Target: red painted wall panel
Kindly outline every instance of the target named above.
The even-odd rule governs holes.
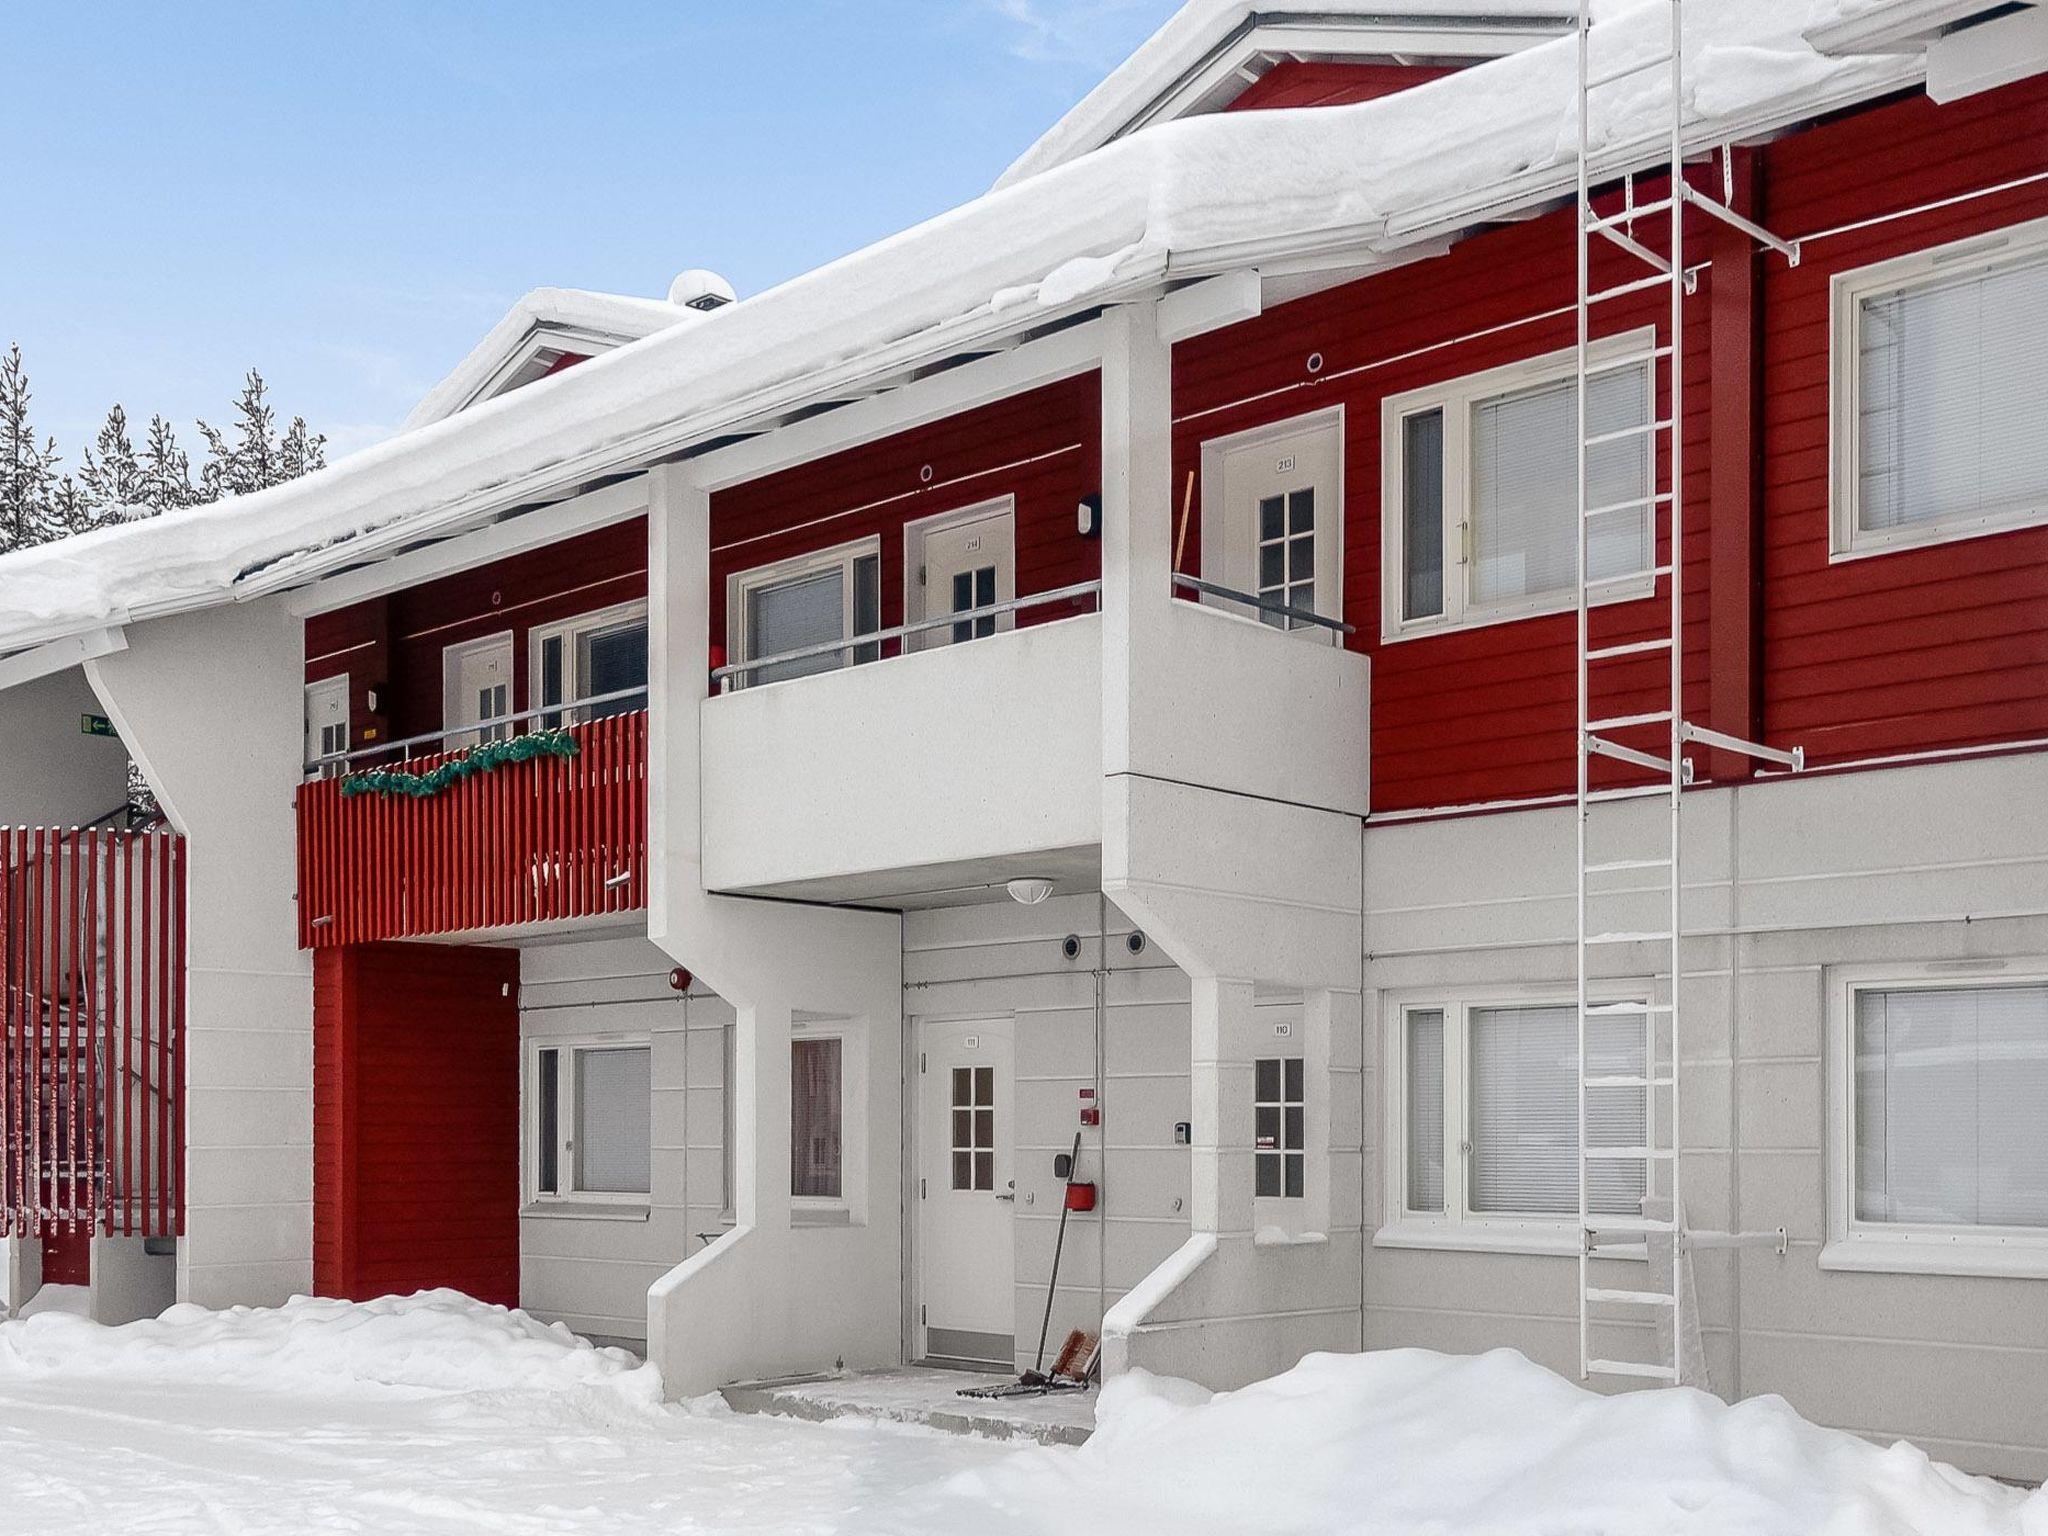
[[[1340,105],[1369,101],[1402,91],[1455,72],[1451,67],[1293,60],[1282,60],[1230,102],[1224,110],[1231,111]]]
[[[2034,80],[1943,107],[1914,96],[1782,140],[1763,151],[1768,218],[1785,234],[1809,236],[1799,268],[1767,262],[1764,283],[1764,686],[1767,729],[1778,739],[1801,742],[1819,763],[2048,737],[2048,527],[2011,531],[1848,561],[1830,561],[1829,287],[1835,274],[2048,214],[2048,183],[2041,182],[1892,219],[1883,217],[2048,170],[2048,83]],[[1884,220],[1866,228],[1827,233],[1871,218]]]
[[[1019,596],[1094,579],[1099,573],[1099,545],[1076,531],[1076,504],[1097,490],[1100,476],[1100,377],[1091,373],[718,493],[712,503],[712,641],[725,645],[727,576],[877,534],[880,538],[883,628],[903,623],[906,565],[904,524],[1006,495],[1015,496],[1017,587]],[[1021,614],[1020,622],[1038,622],[1078,611],[1062,606]]]
[[[518,954],[514,950],[392,943],[321,950],[315,956],[314,1285],[319,1294],[359,1299],[449,1285],[490,1303],[517,1304],[520,1188]]]

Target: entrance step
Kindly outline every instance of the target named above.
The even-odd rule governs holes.
[[[945,1432],[994,1439],[1022,1439],[1050,1445],[1080,1445],[1093,1433],[1095,1389],[1037,1397],[994,1399],[960,1397],[960,1389],[998,1385],[1014,1379],[999,1375],[910,1366],[742,1383],[721,1389],[724,1399],[737,1412],[773,1414],[818,1422],[845,1417],[924,1425]]]

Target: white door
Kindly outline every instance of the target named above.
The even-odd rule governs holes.
[[[917,617],[937,617],[985,608],[1014,599],[1014,517],[1008,500],[962,514],[950,514],[914,528],[912,590],[923,595]],[[1002,613],[928,629],[916,636],[912,649],[924,649],[990,635],[1013,627],[1013,616]]]
[[[1308,425],[1261,432],[1220,445],[1226,535],[1220,584],[1258,596],[1269,604],[1341,620],[1341,440],[1338,422],[1326,417]],[[1267,608],[1253,610],[1261,620],[1277,628],[1302,631],[1328,642],[1337,640],[1337,632]],[[1245,606],[1221,600],[1221,605],[1243,614]]]
[[[919,1085],[919,1173],[916,1238],[919,1257],[919,1354],[924,1358],[972,1361],[1011,1370],[1015,1357],[1013,1212],[1015,1203],[1012,1059],[1013,1021],[927,1021],[922,1025]]]
[[[342,675],[307,685],[305,692],[305,759],[308,764],[320,764],[318,771],[324,774],[339,773],[344,765],[325,761],[347,752],[350,747],[349,711],[349,677]]]
[[[484,721],[501,719],[512,711],[513,637],[507,632],[445,648],[444,655],[444,726],[449,750],[458,750],[492,740],[502,739],[511,734],[509,726],[499,725],[479,730],[463,730]]]

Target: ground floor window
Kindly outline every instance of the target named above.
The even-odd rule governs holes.
[[[535,1046],[530,1053],[529,1089],[530,1196],[536,1200],[644,1201],[651,1188],[651,1047],[643,1041],[546,1042]]]
[[[843,1040],[835,1036],[798,1038],[792,1041],[791,1195],[798,1199],[837,1201],[843,1199]]]
[[[1254,1070],[1255,1196],[1262,1198],[1302,1199],[1305,1195],[1305,1081],[1303,1057],[1258,1058]]]
[[[1384,1239],[1563,1248],[1575,1243],[1578,1206],[1578,1039],[1575,1001],[1534,996],[1479,995],[1405,999],[1392,1005],[1387,1022],[1389,1168]],[[1588,1019],[1588,1075],[1611,1077],[1647,1076],[1648,1040],[1644,1012],[1601,1013]],[[1595,1146],[1641,1146],[1649,1135],[1647,1090],[1639,1086],[1602,1086],[1586,1090],[1590,1137]],[[1640,1214],[1647,1184],[1641,1162],[1596,1162],[1589,1173],[1591,1209],[1606,1214]],[[1602,998],[1602,1008],[1643,1000]]]
[[[1915,1251],[1944,1263],[2028,1264],[2048,1269],[2048,1030],[2048,979],[1972,981],[1892,975],[1843,977],[1837,1013],[1839,1183],[1833,1223],[1837,1240],[1910,1259]]]

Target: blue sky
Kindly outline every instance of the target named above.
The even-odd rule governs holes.
[[[68,466],[114,400],[139,421],[160,410],[196,448],[195,416],[221,420],[247,366],[260,367],[282,409],[301,412],[345,451],[385,435],[524,290],[545,284],[660,295],[678,269],[709,265],[751,293],[969,198],[1177,7],[1177,0],[668,0],[177,0],[15,0],[8,27],[11,148],[0,182],[0,341],[23,346],[39,430],[57,435]]]

